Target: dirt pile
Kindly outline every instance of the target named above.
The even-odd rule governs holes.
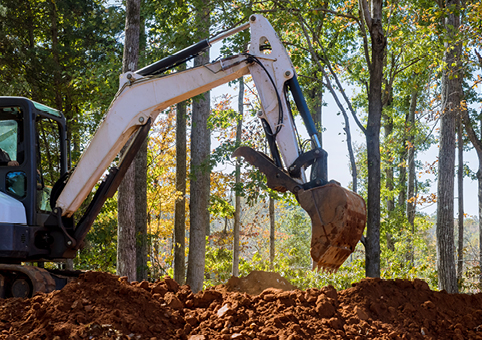
[[[258,295],[262,293],[265,289],[272,288],[280,289],[283,291],[295,290],[297,288],[289,283],[289,281],[282,277],[280,274],[272,272],[257,271],[253,271],[245,277],[231,277],[228,281],[225,286],[226,290],[230,292],[242,292],[247,293],[251,295]]]
[[[15,299],[0,300],[0,339],[179,339],[200,340],[217,339],[258,340],[277,339],[291,340],[298,339],[482,339],[482,295],[451,295],[444,292],[432,292],[424,281],[366,279],[346,290],[338,292],[331,286],[317,289],[283,291],[275,288],[264,289],[259,295],[250,295],[239,291],[229,292],[234,286],[217,287],[193,294],[188,286],[180,286],[171,278],[152,284],[145,282],[130,284],[110,274],[90,272],[82,275],[80,279],[67,285],[63,290],[47,294],[40,294],[27,300]]]

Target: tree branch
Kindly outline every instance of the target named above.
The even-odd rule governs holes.
[[[358,18],[352,15],[346,14],[341,13],[334,11],[321,7],[316,7],[318,8],[310,8],[310,11],[321,11],[326,12],[332,14],[336,16],[352,19],[358,22],[359,20]],[[301,12],[306,9],[294,8],[279,8],[275,9],[257,10],[253,12],[255,13],[269,13],[282,11],[295,12]]]
[[[368,4],[366,0],[359,0],[359,6],[361,11],[363,15],[364,20],[370,31],[372,27],[372,17]]]
[[[369,70],[371,70],[371,62],[369,52],[369,48],[367,33],[362,19],[361,21],[357,21],[359,25],[362,34],[363,42],[363,46],[366,60],[368,67]],[[361,14],[361,9],[360,11],[360,16]]]
[[[353,108],[351,104],[351,102],[347,96],[345,91],[337,75],[334,71],[332,67],[330,62],[329,61],[326,63],[330,72],[330,73],[333,77],[334,78],[339,90],[348,106],[349,109],[356,123],[363,133],[367,132],[366,131],[364,127],[359,120],[354,109]]]
[[[395,0],[391,5],[390,11],[389,13],[387,27],[385,33],[385,37],[388,37],[389,31],[390,28],[392,15],[394,8],[396,8],[398,1],[399,0]]]
[[[482,57],[476,49],[474,49],[475,55],[476,53],[481,69],[482,67]]]
[[[464,125],[470,140],[476,150],[479,159],[479,163],[481,159],[482,161],[482,142],[477,136],[472,126],[468,112],[468,110],[462,108],[461,113]]]
[[[344,115],[346,115],[346,111],[345,109],[339,100],[337,95],[332,86],[328,75],[325,70],[323,66],[320,62],[318,56],[315,52],[311,42],[307,31],[305,26],[304,19],[299,15],[300,24],[308,44],[311,53],[318,66],[324,77],[326,82],[325,86],[329,89],[332,95],[338,106]],[[356,122],[364,134],[366,133],[366,129],[363,126],[359,121],[353,111],[352,112]],[[341,91],[351,110],[353,110],[350,103],[348,99],[345,95],[344,91],[340,84],[339,86]]]
[[[316,42],[322,50],[323,54],[321,57],[322,61],[328,66],[330,73],[334,78],[339,90],[348,106],[351,113],[356,123],[361,130],[365,133],[365,129],[359,120],[354,109],[351,104],[351,102],[347,96],[345,91],[338,77],[334,71],[329,60],[326,56],[327,54],[323,46],[319,40],[315,32],[314,32],[309,25],[308,27],[313,35]],[[306,31],[306,26],[303,24],[304,20],[301,16],[300,18],[300,22],[306,38],[310,46],[310,51],[313,55],[315,53],[313,47],[310,45],[309,38]],[[331,84],[325,71],[323,67],[319,65],[320,69],[330,86]],[[318,55],[315,56],[318,58]]]

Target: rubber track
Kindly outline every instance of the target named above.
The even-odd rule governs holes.
[[[32,284],[33,289],[32,294],[33,295],[38,292],[49,293],[56,289],[55,281],[48,271],[42,268],[31,266],[27,266],[8,264],[0,264],[0,271],[5,272],[20,272],[28,276]]]

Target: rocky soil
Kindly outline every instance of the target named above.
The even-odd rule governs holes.
[[[482,339],[482,295],[456,295],[431,291],[424,281],[365,279],[346,290],[337,292],[331,285],[320,289],[297,290],[276,273],[254,272],[244,279],[232,278],[226,285],[212,288],[193,295],[188,286],[180,286],[173,280],[167,277],[156,283],[143,282],[130,284],[121,278],[105,273],[88,272],[61,290],[48,294],[39,294],[30,299],[12,299],[0,300],[0,339],[158,339],[206,340],[211,339],[265,340],[270,339],[288,340],[301,339]]]

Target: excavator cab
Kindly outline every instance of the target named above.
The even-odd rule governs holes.
[[[68,169],[68,159],[65,116],[59,111],[25,98],[17,97],[0,97],[0,148],[2,153],[0,161],[0,218],[0,259],[8,259],[8,262],[17,262],[33,260],[45,255],[45,251],[37,248],[35,239],[44,227],[51,211],[50,202],[51,191],[54,184]]]

